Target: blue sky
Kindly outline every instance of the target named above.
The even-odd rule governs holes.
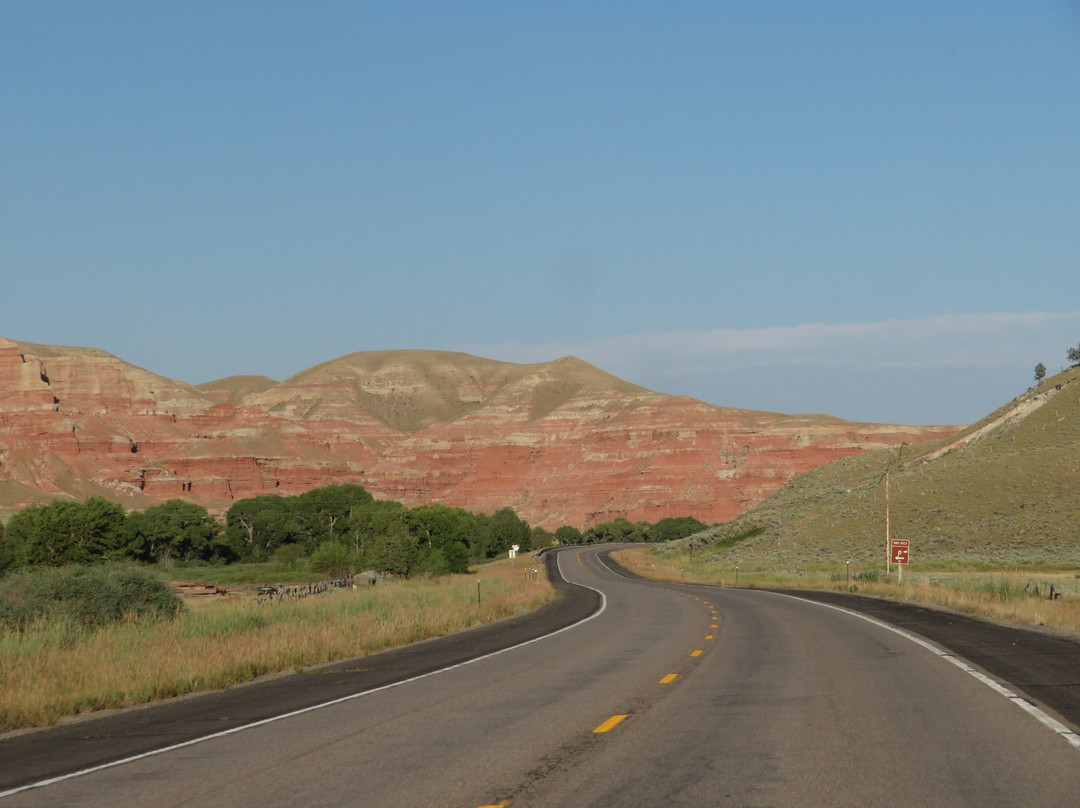
[[[459,350],[518,363],[573,354],[638,384],[727,406],[898,423],[968,423],[1027,389],[1038,361],[1055,373],[1080,338],[1080,8],[1078,0],[711,2],[143,2],[5,0],[0,18],[0,336],[26,341],[98,347],[162,375],[194,383],[245,372],[281,378],[352,351],[409,348]]]

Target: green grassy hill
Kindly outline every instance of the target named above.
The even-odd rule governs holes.
[[[726,563],[751,565],[842,564],[847,560],[865,565],[884,563],[886,551],[886,493],[888,489],[889,538],[910,540],[912,569],[921,563],[969,565],[1080,565],[1080,368],[1072,368],[1032,388],[992,414],[946,441],[879,451],[839,460],[794,477],[782,489],[736,520],[692,537],[692,542],[706,557]]]

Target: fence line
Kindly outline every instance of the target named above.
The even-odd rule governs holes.
[[[352,588],[354,585],[352,577],[324,580],[301,585],[276,585],[260,586],[257,590],[257,603],[277,603],[289,599],[300,599],[311,595],[320,594],[338,588]]]

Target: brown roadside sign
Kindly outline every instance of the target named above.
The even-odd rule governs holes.
[[[905,539],[893,539],[891,542],[891,562],[897,564],[907,564],[909,557],[909,549],[910,541]]]

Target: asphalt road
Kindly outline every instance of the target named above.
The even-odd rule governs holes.
[[[603,565],[595,548],[576,549],[559,554],[561,570],[568,580],[588,586],[532,622],[524,620],[361,661],[312,676],[282,678],[262,685],[0,741],[0,791],[9,788],[3,806],[1080,806],[1080,751],[1066,727],[1053,728],[942,655],[862,616],[780,593],[628,581]],[[968,640],[990,671],[995,661],[1024,672],[1027,681],[1011,683],[1038,691],[1032,698],[1069,724],[1068,694],[1079,690],[1080,645],[1035,634],[1021,653],[1014,644],[994,650],[993,626],[955,622],[950,615],[937,631],[954,639],[993,629],[984,639]],[[10,794],[10,786],[220,731],[218,737]],[[572,626],[547,637],[461,665],[466,658],[558,626]],[[293,711],[291,716],[244,728],[255,717]],[[565,604],[593,616],[573,625]],[[438,658],[445,653],[456,666],[438,673]],[[932,611],[924,619],[929,631],[943,618]],[[900,616],[914,632],[919,615]],[[342,700],[313,710],[324,696]]]

